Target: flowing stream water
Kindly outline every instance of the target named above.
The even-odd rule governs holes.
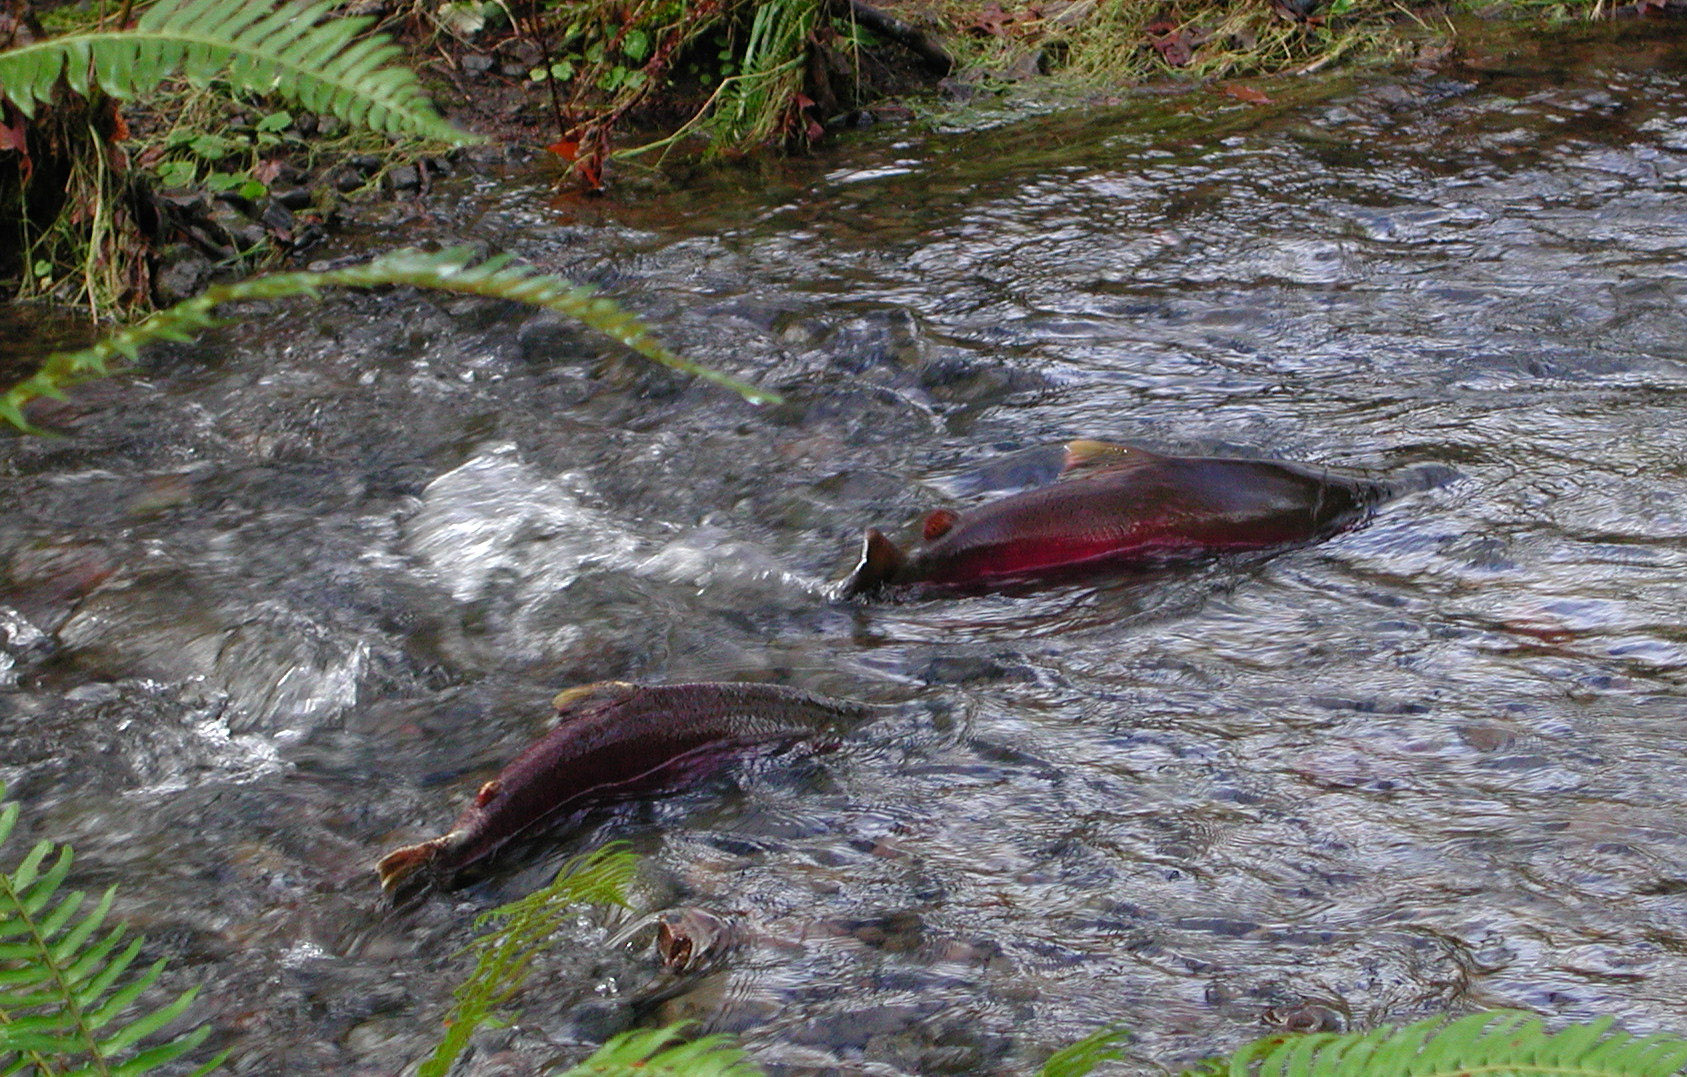
[[[455,179],[427,219],[383,227],[356,250],[420,241],[481,243],[608,290],[688,356],[779,389],[787,403],[766,409],[625,355],[565,322],[515,306],[398,290],[262,311],[55,411],[70,436],[0,444],[0,773],[35,836],[74,843],[79,887],[120,886],[117,913],[146,933],[244,1074],[398,1074],[432,1049],[479,912],[540,887],[566,857],[619,837],[644,856],[640,912],[686,904],[736,919],[743,937],[719,971],[650,998],[656,966],[586,912],[542,959],[515,1026],[481,1033],[460,1073],[539,1074],[634,1022],[686,1018],[736,1034],[772,1074],[1029,1074],[1051,1050],[1113,1021],[1135,1033],[1119,1072],[1151,1074],[1289,1027],[1364,1027],[1486,1007],[1523,1007],[1561,1021],[1611,1013],[1633,1032],[1687,1027],[1687,177],[1687,38],[1633,28],[1586,41],[1473,40],[1463,66],[1284,88],[1305,100],[1259,107],[1210,92],[932,133],[883,127],[809,159],[717,170],[599,202],[555,201],[540,173]],[[964,506],[1049,479],[1055,446],[1074,436],[1299,461],[1392,480],[1402,489],[1363,527],[1305,548],[1008,594],[851,605],[827,596],[870,524],[906,536],[924,509]],[[881,705],[829,750],[796,747],[748,761],[679,795],[604,809],[519,847],[469,887],[390,905],[370,869],[385,849],[443,831],[477,787],[541,730],[556,689],[604,679],[775,681]]]

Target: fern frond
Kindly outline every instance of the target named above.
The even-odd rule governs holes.
[[[49,101],[61,77],[74,92],[86,96],[94,84],[113,98],[130,98],[179,73],[199,84],[222,78],[237,90],[278,94],[320,113],[391,134],[416,135],[462,145],[477,139],[445,122],[431,106],[414,74],[402,66],[386,66],[401,50],[385,36],[356,37],[369,20],[329,18],[337,0],[287,3],[279,7],[247,0],[163,0],[146,10],[133,28],[62,35],[0,53],[0,89],[28,117],[38,104]]]
[[[1639,1038],[1612,1029],[1610,1017],[1548,1033],[1534,1014],[1488,1011],[1449,1022],[1433,1019],[1400,1028],[1356,1033],[1323,1033],[1269,1037],[1244,1047],[1227,1059],[1211,1060],[1184,1077],[1381,1077],[1455,1077],[1477,1073],[1508,1077],[1668,1077],[1687,1067],[1687,1039],[1663,1034]]]
[[[713,147],[720,149],[764,141],[777,131],[803,83],[807,43],[824,5],[816,0],[770,0],[757,5],[738,74],[723,80],[712,124],[715,129]]]
[[[87,910],[85,893],[59,893],[73,860],[70,848],[43,841],[36,844],[10,873],[0,873],[0,1073],[60,1074],[64,1077],[109,1077],[145,1074],[196,1049],[212,1031],[206,1025],[136,1052],[136,1045],[176,1020],[192,1003],[198,989],[186,991],[164,1006],[132,1012],[141,997],[158,979],[166,966],[162,960],[137,973],[131,968],[144,940],[128,939],[122,926],[101,930],[116,895],[112,888]],[[17,804],[0,804],[0,848],[4,847],[19,817]],[[202,1075],[220,1065],[221,1056],[193,1072]]]
[[[432,1056],[420,1066],[417,1077],[444,1077],[478,1028],[525,984],[532,964],[546,940],[558,930],[576,905],[586,903],[627,906],[626,890],[637,870],[637,857],[621,843],[614,843],[566,861],[550,885],[526,897],[480,915],[475,925],[499,927],[466,947],[476,958],[476,968],[455,993],[456,1001],[446,1020],[447,1031]]]
[[[1039,1073],[1039,1077],[1086,1077],[1102,1063],[1123,1058],[1123,1053],[1117,1046],[1130,1037],[1122,1024],[1105,1027],[1051,1055],[1045,1062]]]
[[[688,1042],[683,1040],[684,1024],[659,1029],[628,1031],[613,1037],[583,1062],[563,1072],[559,1077],[764,1077],[764,1071],[748,1061],[744,1051],[735,1046],[732,1037],[722,1034],[707,1036]]]
[[[526,303],[562,313],[665,366],[732,389],[753,403],[779,403],[778,395],[679,357],[654,338],[647,324],[612,301],[527,267],[513,265],[502,255],[472,266],[473,252],[464,247],[431,254],[406,248],[359,265],[334,270],[285,272],[217,286],[101,340],[86,349],[49,355],[34,374],[0,395],[0,418],[21,429],[30,430],[21,408],[30,401],[43,396],[62,399],[64,388],[109,375],[120,360],[135,361],[142,346],[162,340],[186,341],[199,331],[219,324],[214,308],[227,302],[317,294],[322,287],[368,288],[399,284]]]

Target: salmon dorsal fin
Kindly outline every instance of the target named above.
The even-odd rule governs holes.
[[[557,722],[565,722],[594,704],[611,704],[625,701],[639,690],[639,686],[627,682],[604,681],[566,689],[559,693],[552,702]]]
[[[1157,454],[1137,447],[1088,439],[1077,439],[1066,443],[1062,477],[1081,472],[1129,467],[1138,467],[1162,458]]]
[[[876,529],[869,529],[864,538],[860,563],[840,585],[839,594],[843,597],[851,597],[874,592],[893,580],[906,561],[899,548]]]
[[[924,521],[922,533],[924,540],[929,543],[934,541],[951,531],[959,516],[953,511],[946,509],[938,509],[931,512]]]

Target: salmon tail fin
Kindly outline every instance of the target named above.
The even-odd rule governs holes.
[[[393,893],[410,878],[430,867],[440,855],[454,840],[454,835],[447,835],[421,843],[400,848],[382,857],[377,863],[376,868],[383,890],[389,894]]]
[[[905,557],[895,544],[876,529],[869,529],[864,538],[860,563],[840,585],[839,591],[840,597],[851,597],[875,592],[893,580],[905,563]]]
[[[1063,476],[1084,470],[1093,470],[1140,466],[1148,462],[1159,458],[1157,454],[1132,446],[1111,443],[1090,439],[1076,439],[1066,444],[1062,472]]]

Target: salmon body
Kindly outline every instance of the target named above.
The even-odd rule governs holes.
[[[865,712],[861,706],[770,684],[702,683],[652,686],[605,682],[563,692],[554,700],[558,723],[485,785],[444,836],[393,851],[376,864],[383,888],[390,891],[424,868],[443,880],[487,857],[516,835],[568,809],[671,789],[702,776],[739,749],[824,733],[841,717]]]
[[[1089,566],[1108,567],[1158,563],[1225,551],[1252,550],[1313,540],[1359,522],[1382,495],[1381,486],[1284,463],[1239,459],[1166,456],[1131,447],[1079,440],[1067,446],[1067,477],[1054,484],[1014,495],[959,516],[941,509],[927,518],[924,547],[907,555],[876,530],[868,531],[860,564],[841,586],[843,596],[868,594],[887,586],[914,584],[938,588],[963,588],[1030,578]]]

